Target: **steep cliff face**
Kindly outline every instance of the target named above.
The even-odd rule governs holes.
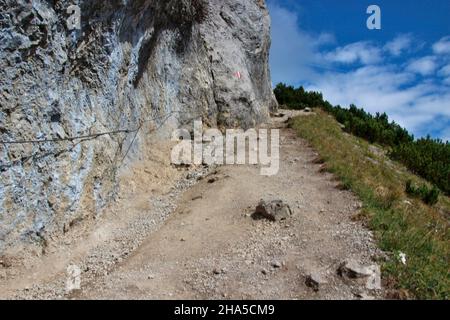
[[[44,241],[52,232],[61,232],[83,213],[95,214],[115,195],[117,173],[124,161],[129,164],[134,159],[151,135],[168,136],[172,129],[200,118],[211,126],[236,126],[249,127],[266,119],[271,108],[277,107],[272,93],[268,65],[270,19],[263,0],[81,0],[77,1],[55,0],[0,0],[0,131],[1,137],[0,154],[0,251],[19,240]],[[67,8],[73,4],[79,5],[81,16],[81,29],[69,30]]]

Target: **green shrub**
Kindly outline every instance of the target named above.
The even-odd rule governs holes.
[[[302,109],[306,107],[315,108],[320,108],[333,115],[338,122],[344,125],[344,131],[367,140],[371,143],[377,143],[390,149],[389,157],[403,164],[411,171],[419,175],[441,189],[446,195],[450,195],[450,143],[428,137],[417,140],[405,129],[394,122],[389,122],[388,115],[377,113],[373,115],[352,104],[347,108],[332,105],[323,99],[321,92],[306,92],[303,87],[295,88],[281,83],[276,86],[274,92],[279,103],[291,109]]]
[[[391,158],[400,162],[407,166],[410,170],[426,179],[440,188],[445,194],[450,195],[450,142],[444,143],[438,139],[432,139],[428,137],[415,141],[394,146],[390,154]]]
[[[418,187],[414,186],[411,180],[406,181],[406,185],[405,189],[406,193],[414,197],[422,199],[422,201],[429,205],[435,205],[438,201],[440,193],[438,189],[435,187],[429,188],[424,184],[423,184]]]
[[[303,87],[295,88],[292,86],[286,86],[285,84],[279,83],[274,90],[275,95],[279,104],[289,109],[301,110],[307,107],[319,107],[323,101],[323,97],[321,93],[315,92],[306,92]]]

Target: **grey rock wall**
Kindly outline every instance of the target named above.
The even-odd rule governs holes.
[[[167,138],[173,128],[189,124],[194,119],[201,119],[211,126],[240,126],[246,128],[266,120],[269,110],[278,107],[272,93],[268,63],[270,40],[270,18],[263,0],[47,0],[0,0],[0,141],[42,141],[37,143],[0,144],[0,251],[17,242],[45,242],[50,234],[67,231],[73,221],[95,215],[113,197],[117,187],[116,178],[121,167],[133,161],[151,136],[157,134]],[[67,8],[74,3],[80,7],[81,29],[69,30]],[[94,136],[106,132],[114,133]],[[86,138],[69,140],[81,136]]]

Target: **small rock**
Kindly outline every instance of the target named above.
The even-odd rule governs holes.
[[[225,268],[217,269],[219,268],[214,268],[213,270],[213,274],[218,275],[222,274],[226,274],[227,270]]]
[[[254,213],[254,217],[263,217],[269,220],[273,221],[277,221],[284,220],[291,216],[292,214],[290,207],[281,200],[275,200],[268,202],[261,200],[256,209]]]
[[[342,263],[341,264],[338,269],[338,275],[342,277],[347,277],[351,279],[363,278],[369,276],[371,274],[369,270],[364,266],[358,263],[357,261],[353,260],[349,260]]]
[[[361,300],[375,300],[375,298],[363,292],[356,292],[355,291],[354,296],[357,298]]]
[[[354,260],[348,260],[340,265],[338,269],[338,274],[342,277],[346,277],[350,279],[364,279],[366,288],[372,290],[377,290],[381,289],[381,271],[379,266],[377,265],[364,266]]]
[[[12,265],[11,261],[9,259],[5,258],[0,258],[0,266],[6,268],[10,268]]]
[[[64,224],[63,227],[63,232],[66,233],[68,232],[70,228],[69,225],[70,224]],[[50,203],[49,201],[49,205],[53,207],[54,206],[50,204]]]
[[[195,178],[197,176],[193,173],[189,173],[186,175],[186,179],[190,180]]]
[[[214,183],[219,180],[217,177],[213,177],[215,178],[210,178],[207,182],[210,184]]]
[[[363,204],[361,202],[357,202],[355,205],[355,208],[358,209],[362,209],[363,208]]]
[[[274,260],[273,262],[272,260],[271,266],[275,268],[280,268],[282,267],[282,263],[276,260]]]
[[[316,292],[320,291],[319,290],[320,284],[324,283],[324,282],[320,275],[316,273],[311,273],[313,274],[308,275],[305,280],[305,284]]]
[[[381,285],[381,271],[379,266],[377,265],[373,265],[368,267],[369,269],[372,273],[368,278],[367,282],[366,283],[366,288],[370,290],[381,290],[382,286]]]

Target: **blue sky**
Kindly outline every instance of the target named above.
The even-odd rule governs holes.
[[[321,91],[330,103],[348,106],[351,102],[371,112],[385,112],[396,122],[405,127],[417,137],[429,134],[450,141],[450,0],[369,0],[267,0],[272,20],[271,70],[273,83],[284,82],[295,86],[302,85],[307,89]],[[365,25],[369,16],[366,12],[368,5],[378,5],[381,9],[382,30],[369,30]]]

